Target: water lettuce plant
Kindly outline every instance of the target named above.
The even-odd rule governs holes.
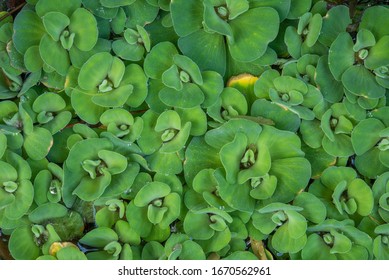
[[[9,255],[1,251],[6,248],[13,259],[42,260],[261,260],[270,259],[313,260],[389,260],[389,30],[389,5],[366,5],[365,0],[349,7],[349,1],[235,0],[28,0],[17,13],[0,12],[0,181],[0,243],[0,257]]]

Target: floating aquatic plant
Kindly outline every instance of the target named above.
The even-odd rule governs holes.
[[[0,31],[0,229],[13,259],[66,260],[108,260],[303,259],[389,259],[389,121],[388,117],[389,61],[389,8],[384,5],[366,6],[360,3],[356,9],[323,1],[195,0],[29,0],[16,16],[1,12]]]

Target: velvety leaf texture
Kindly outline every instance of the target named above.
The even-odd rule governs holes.
[[[389,260],[389,8],[386,1],[268,0],[28,0],[24,1],[0,1],[0,99],[0,259],[31,260],[337,260]],[[247,266],[215,267],[213,275],[276,275],[268,266]],[[341,273],[331,265],[316,273],[323,277]],[[351,280],[355,271],[346,264],[337,267],[346,271]],[[373,268],[377,275],[386,275],[382,266]],[[12,266],[3,266],[4,280]],[[119,276],[128,270],[119,268]]]

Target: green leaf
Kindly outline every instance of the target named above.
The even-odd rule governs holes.
[[[180,55],[177,54],[173,56],[173,62],[181,69],[187,72],[191,78],[192,82],[200,86],[203,84],[203,80],[202,75],[198,66],[190,58]]]
[[[252,105],[251,111],[251,115],[268,119],[274,121],[275,127],[281,130],[285,130],[294,132],[298,130],[301,121],[298,115],[295,114],[290,111],[283,108],[267,100],[263,99],[257,99]]]
[[[207,240],[211,238],[215,233],[213,229],[209,227],[210,223],[209,217],[207,213],[201,214],[197,214],[191,211],[190,211],[186,214],[183,226],[186,234],[195,239],[202,240]]]
[[[7,192],[3,189],[1,189],[0,192],[0,198],[1,200],[0,207],[4,208],[11,204],[15,201],[15,196],[12,194]]]
[[[178,35],[182,37],[186,36],[198,30],[203,27],[202,24],[203,14],[204,8],[201,2],[197,0],[189,0],[187,1],[173,1],[170,6],[173,23],[173,26]],[[183,17],[183,11],[186,14]]]
[[[253,260],[258,260],[258,259],[255,254],[252,253],[248,251],[236,251],[227,256],[228,257],[223,258],[223,260],[246,260],[244,261]]]
[[[270,153],[266,146],[262,146],[260,143],[257,147],[257,157],[256,155],[255,163],[250,167],[246,169],[240,170],[238,176],[238,183],[241,184],[251,179],[254,179],[259,177],[264,176],[268,173],[271,167],[271,158]],[[241,163],[241,160],[237,162]],[[222,152],[221,150],[221,154],[222,156]]]
[[[259,136],[262,131],[262,127],[258,124],[254,122],[244,119],[232,119],[227,122],[218,128],[208,131],[205,136],[205,141],[211,146],[217,149],[221,149],[224,145],[233,141],[237,133],[241,133],[247,136],[247,144],[256,144]]]
[[[89,51],[96,45],[98,38],[98,32],[97,23],[95,17],[87,10],[83,8],[79,8],[75,10],[70,19],[69,30],[71,33],[75,34],[74,41],[75,46],[82,51]]]
[[[308,92],[308,88],[306,84],[302,81],[298,79],[291,77],[286,76],[282,76],[274,79],[273,82],[274,85],[277,90],[278,91],[284,93],[288,93],[294,90],[299,92],[305,94]]]
[[[138,44],[129,45],[124,39],[119,39],[112,42],[112,48],[115,54],[121,58],[125,60],[134,61],[139,61],[143,58],[145,51],[144,47]]]
[[[324,135],[321,129],[320,128],[320,122],[317,120],[309,121],[303,120],[301,123],[300,130],[302,137],[303,141],[310,147],[313,148],[317,148],[321,147],[321,145],[322,139]]]
[[[206,254],[219,251],[226,247],[231,240],[232,234],[228,228],[227,228],[223,231],[215,232],[215,233],[212,238],[211,238],[207,240],[200,240],[196,241],[203,249]]]
[[[229,184],[226,180],[224,175],[221,169],[217,169],[214,174],[218,184],[220,197],[231,207],[240,211],[251,213],[254,209],[255,203],[254,199],[250,195],[250,188],[248,183],[243,185]]]
[[[257,211],[258,213],[263,214],[270,214],[272,215],[279,211],[300,211],[304,210],[300,207],[287,204],[278,202],[274,202],[274,203],[267,204],[267,205]],[[273,219],[271,217],[271,219],[273,223]]]
[[[303,192],[296,196],[296,197],[293,202],[293,205],[301,207],[303,209],[300,213],[310,221],[314,223],[318,224],[324,221],[327,215],[327,211],[325,206],[317,197],[310,193],[306,192]]]
[[[138,141],[138,145],[142,150],[144,154],[149,155],[153,153],[158,150],[162,143],[162,141],[161,137],[162,133],[156,133],[155,128],[159,115],[152,110],[149,110],[143,114],[142,118],[144,122],[144,126],[140,137]]]
[[[128,6],[125,7],[126,9],[127,18],[126,27],[135,29],[137,25],[141,26],[145,26],[154,21],[158,15],[159,10],[158,7],[153,6],[149,4],[146,0],[137,0],[132,4]]]
[[[336,190],[335,189],[340,182],[344,180],[349,184],[356,177],[356,173],[354,169],[346,167],[337,167],[333,166],[326,169],[323,173],[321,178],[321,182],[327,187],[332,190]]]
[[[261,7],[248,10],[248,11],[235,19],[230,21],[230,25],[235,38],[227,37],[228,44],[231,56],[237,61],[250,62],[262,56],[265,52],[269,43],[275,39],[278,33],[279,19],[277,12],[273,8],[267,7]],[[252,30],[256,30],[256,32],[252,32]]]
[[[221,96],[221,101],[223,108],[227,108],[231,105],[235,111],[236,110],[239,115],[247,115],[248,108],[246,98],[240,91],[234,88],[228,87],[222,91],[220,98]],[[234,117],[233,115],[230,117]]]
[[[305,13],[309,11],[311,7],[312,3],[312,1],[310,0],[305,1],[291,0],[290,8],[289,13],[287,17],[289,19],[296,19],[303,15]]]
[[[164,72],[168,69],[173,65],[173,59],[174,55],[178,54],[176,47],[172,43],[168,42],[162,42],[153,47],[149,54],[146,56],[144,64],[144,70],[147,76],[154,79],[161,79]]]
[[[365,48],[369,48],[375,45],[376,43],[376,41],[374,35],[368,30],[364,29],[360,29],[357,34],[356,42],[353,48],[354,52],[357,52]]]
[[[0,161],[0,183],[3,184],[4,182],[15,181],[17,180],[18,176],[17,170],[14,167],[8,163],[3,161]]]
[[[371,72],[361,65],[355,65],[350,67],[346,70],[342,76],[342,82],[345,88],[349,91],[356,95],[361,96],[367,98],[380,98],[384,96],[385,92],[385,88],[381,87],[376,81],[373,74]]]
[[[270,198],[274,193],[276,189],[277,185],[277,178],[274,176],[265,175],[260,178],[262,180],[259,185],[254,188],[250,191],[250,196],[256,199],[260,199],[261,200]]]
[[[165,253],[168,257],[169,255],[169,259],[174,259],[170,257],[170,256],[176,252],[177,252],[181,253],[183,248],[183,243],[184,243],[189,240],[189,237],[187,235],[179,233],[175,234],[172,234],[166,242],[165,245]]]
[[[187,56],[193,60],[199,67],[201,71],[211,70],[218,72],[220,75],[224,76],[226,69],[226,47],[224,39],[224,36],[216,33],[211,34],[201,29],[189,35],[184,37],[180,37],[178,41],[178,45],[183,54]],[[210,57],[214,58],[211,60],[208,58]],[[199,50],[204,50],[201,52],[197,51]]]
[[[109,92],[104,93],[100,95],[95,95],[91,97],[92,102],[99,106],[104,107],[119,107],[124,105],[131,94],[133,90],[133,86],[131,85],[123,85]]]
[[[385,127],[380,120],[373,118],[363,120],[357,124],[351,134],[351,139],[354,150],[357,155],[361,155],[365,153],[376,145],[379,141],[381,139],[379,134]]]
[[[220,158],[224,168],[225,168],[227,181],[231,184],[236,183],[238,175],[240,168],[241,160],[246,149],[248,145],[247,141],[247,137],[241,133],[237,133],[233,141],[223,146],[220,151]]]
[[[177,66],[176,65],[172,65],[171,67],[162,74],[162,81],[165,86],[172,88],[178,91],[182,90],[183,86],[183,83],[180,78],[180,73]]]
[[[99,38],[96,44],[93,48],[93,49],[87,52],[82,51],[80,50],[76,47],[72,47],[69,51],[70,58],[73,66],[78,68],[76,69],[79,70],[88,59],[93,55],[100,52],[110,52],[111,50],[111,41],[105,39]],[[72,78],[76,81],[77,81],[78,71],[77,74],[75,74],[71,73],[76,77]]]
[[[386,149],[385,151],[381,151],[379,155],[379,159],[382,164],[387,167],[389,166],[389,153]]]
[[[45,29],[40,19],[37,14],[30,10],[22,10],[15,19],[13,27],[14,29],[14,33],[12,38],[14,45],[18,52],[23,54],[32,46],[39,45],[42,37],[45,33]],[[28,29],[24,28],[29,25]]]
[[[115,231],[118,235],[119,236],[119,240],[124,243],[128,243],[132,245],[139,245],[141,240],[140,241],[140,237],[129,224],[128,222],[122,220],[118,220],[115,225]]]
[[[114,175],[122,173],[127,167],[127,158],[124,156],[118,153],[112,151],[106,150],[100,150],[98,153],[99,158],[103,160],[107,168],[107,169],[111,175]]]
[[[287,16],[289,12],[291,5],[291,0],[283,0],[279,1],[269,0],[252,0],[254,1],[250,1],[250,7],[271,7],[275,9],[278,13],[280,17],[280,21],[283,21]]]
[[[63,98],[59,95],[55,93],[47,92],[45,92],[37,97],[34,102],[32,107],[35,112],[38,113],[45,111],[48,112],[57,112],[62,110],[66,107],[66,103]]]
[[[169,228],[171,223],[172,223],[179,217],[181,209],[181,197],[176,193],[170,193],[164,198],[164,202],[163,203],[164,207],[167,207],[167,211],[164,216],[159,225],[162,229],[167,228]]]
[[[67,208],[61,204],[55,203],[47,203],[41,205],[36,208],[29,214],[29,218],[31,222],[37,224],[41,224],[46,221],[51,219],[60,218],[66,216],[68,212]]]
[[[182,251],[179,257],[179,259],[184,260],[205,260],[206,258],[204,253],[203,250],[200,245],[195,242],[191,240],[186,240],[182,245]]]
[[[214,32],[227,36],[229,38],[233,38],[232,30],[229,24],[218,15],[216,9],[218,8],[213,6],[215,5],[209,1],[205,0],[204,2],[203,0],[204,8],[204,13],[203,17],[205,26],[211,31]]]
[[[342,79],[343,80],[342,76],[345,71],[349,69],[353,65],[355,61],[353,47],[353,42],[351,37],[348,33],[344,32],[339,34],[335,41],[331,45],[329,52],[328,61],[329,68],[335,79],[339,81]]]
[[[193,178],[203,169],[208,168],[215,168],[221,167],[220,159],[218,154],[218,150],[210,146],[205,142],[203,137],[194,137],[191,141],[187,148],[185,152],[184,173],[187,184],[192,185]]]
[[[38,204],[36,205],[41,205],[47,202],[49,202],[48,197],[49,197],[48,192],[53,179],[53,177],[50,171],[46,170],[41,170],[36,176],[34,182],[34,201]]]
[[[223,89],[223,80],[220,74],[216,72],[212,71],[206,71],[202,73],[203,80],[203,84],[199,86],[204,95],[205,99],[202,105],[204,108],[208,107],[216,102],[216,101]]]
[[[199,107],[193,107],[195,108],[186,109],[182,109],[176,108],[175,110],[180,116],[182,123],[186,123],[190,122],[191,126],[190,135],[195,136],[200,136],[204,134],[207,130],[207,116],[203,110]]]
[[[351,138],[347,135],[343,134],[335,134],[334,137],[334,141],[331,141],[328,137],[324,137],[322,141],[322,146],[325,151],[329,154],[333,156],[340,157],[346,157],[350,156],[355,153],[351,142]]]
[[[336,134],[340,134],[342,133],[347,134],[351,133],[353,129],[353,125],[351,121],[347,118],[345,116],[341,115],[342,116],[339,116],[337,125],[336,126],[334,132]]]
[[[165,258],[164,249],[164,247],[159,243],[155,241],[150,241],[143,247],[142,254],[142,260],[161,260]]]
[[[128,189],[128,186],[134,181],[136,176],[139,172],[140,166],[136,163],[129,163],[124,171],[118,175],[113,177],[112,179],[111,186],[104,191],[103,196],[104,197],[108,197],[117,195],[121,194]]]
[[[116,8],[118,7],[130,5],[136,1],[137,0],[100,0],[100,3],[105,7],[112,8]]]
[[[285,44],[287,45],[287,49],[289,53],[292,57],[298,59],[301,55],[301,50],[302,40],[300,36],[297,32],[297,29],[293,26],[288,26],[286,29],[284,37]]]
[[[166,87],[159,92],[159,96],[162,102],[169,106],[183,108],[192,108],[201,104],[204,100],[204,95],[199,87],[194,84],[188,83],[184,85],[182,90],[178,91],[174,89]]]
[[[82,67],[80,71],[78,79],[78,83],[81,88],[85,90],[91,90],[95,88],[107,77],[113,63],[113,59],[112,55],[106,52],[102,52],[92,55],[88,60]]]
[[[340,233],[335,230],[331,230],[331,235],[333,235],[334,241],[334,243],[330,251],[332,254],[337,253],[346,253],[350,251],[352,247],[352,243],[350,239],[344,235]]]
[[[322,56],[319,60],[316,67],[316,74],[315,81],[320,88],[320,90],[325,100],[329,102],[334,103],[338,102],[342,99],[344,94],[343,87],[342,83],[334,79],[333,75],[331,73],[330,69],[328,65],[328,56]]]
[[[70,17],[73,12],[79,7],[81,6],[81,0],[64,1],[58,0],[39,0],[37,3],[35,8],[37,13],[40,17],[44,16],[46,13],[55,11],[56,12],[60,12],[64,14],[69,17]]]
[[[112,123],[112,124],[119,125],[124,124],[130,126],[134,124],[134,119],[130,112],[124,109],[120,108],[114,108],[116,109],[111,109],[104,112],[101,117],[100,120],[101,123],[107,126]]]
[[[164,215],[168,209],[167,207],[157,207],[152,204],[149,204],[147,208],[148,208],[147,215],[150,222],[154,225],[159,224],[163,218]]]
[[[318,234],[314,233],[310,235],[309,236],[307,242],[301,253],[302,257],[302,259],[307,260],[337,260],[336,255],[330,252],[330,248],[323,240]]]
[[[168,195],[171,191],[170,187],[167,184],[159,182],[153,182],[145,185],[137,194],[134,200],[134,202],[135,206],[140,207],[144,207],[146,206],[154,200],[157,199],[162,198]]]
[[[4,100],[0,102],[0,116],[1,120],[2,120],[10,115],[13,115],[18,112],[18,106],[13,102],[9,100]],[[2,126],[2,131],[4,130]]]
[[[277,177],[277,187],[274,194],[270,199],[273,202],[277,201],[284,202],[288,202],[292,200],[297,194],[306,187],[308,183],[311,176],[311,170],[309,161],[307,159],[298,157],[288,158],[272,161],[272,166],[269,174]]]
[[[0,158],[2,158],[7,148],[7,138],[5,134],[1,132],[0,133]]]
[[[246,12],[249,8],[249,4],[247,0],[240,0],[236,1],[228,0],[226,2],[229,13],[228,19],[231,20],[232,20],[237,17]]]
[[[6,155],[6,161],[14,167],[17,171],[18,175],[18,179],[19,181],[24,180],[30,180],[32,176],[31,168],[30,167],[27,161],[25,160],[19,155],[13,152],[7,150]]]
[[[51,37],[54,41],[59,41],[60,37],[62,33],[69,24],[70,23],[70,19],[65,15],[59,12],[47,12],[42,18],[43,24],[47,32]]]
[[[123,84],[128,85],[133,85],[133,90],[130,96],[126,102],[127,105],[135,108],[140,106],[145,100],[148,94],[148,80],[142,68],[138,65],[134,64],[130,64],[125,68],[125,72],[122,81]]]
[[[191,129],[191,123],[187,122],[177,134],[173,139],[168,142],[164,143],[160,149],[161,154],[162,153],[174,153],[180,151],[185,145],[189,137],[189,136]]]
[[[315,14],[311,19],[309,22],[308,28],[309,32],[306,37],[306,39],[305,41],[308,47],[312,47],[317,41],[321,32],[322,24],[323,20],[321,15],[319,14]]]
[[[144,207],[140,208],[134,205],[133,201],[127,205],[126,216],[127,220],[131,227],[132,228],[138,233],[140,237],[147,237],[150,233],[152,229],[152,225],[149,221],[147,217],[147,207]]]
[[[288,228],[288,232],[293,239],[297,239],[304,235],[307,229],[307,222],[304,216],[301,214],[295,211],[291,210],[286,210],[284,211],[288,218],[287,224]]]
[[[93,179],[88,176],[83,177],[75,189],[72,194],[76,195],[83,200],[88,201],[92,201],[97,199],[103,194],[106,189],[110,184],[112,180],[111,174],[107,171],[103,171],[102,170],[103,174]]]
[[[381,38],[386,35],[389,35],[389,31],[385,28],[386,20],[389,15],[389,11],[387,7],[381,6],[373,6],[375,7],[370,7],[364,11],[361,22],[359,26],[359,29],[366,29],[371,31],[374,35],[377,41]]]
[[[358,171],[365,176],[369,178],[375,178],[387,170],[387,167],[384,166],[381,162],[382,161],[378,161],[375,159],[379,158],[381,151],[377,148],[373,148],[364,154],[359,156],[356,156],[355,163],[356,166]]]
[[[97,124],[99,121],[100,117],[104,112],[107,109],[96,104],[91,100],[91,96],[85,94],[80,90],[77,88],[72,92],[71,97],[71,102],[72,106],[79,117],[83,120],[90,124]]]
[[[116,222],[119,218],[119,214],[118,211],[111,211],[108,207],[104,207],[96,212],[95,218],[95,222],[98,227],[106,227],[111,228]]]
[[[113,241],[118,241],[118,236],[115,231],[109,228],[104,227],[100,227],[92,230],[86,233],[79,241],[81,244],[85,244],[85,245],[98,248],[102,248],[106,245]]]
[[[354,180],[353,180],[348,187],[347,192],[349,198],[354,198],[358,207],[356,212],[362,216],[366,216],[369,215],[372,211],[373,210],[374,200],[372,191],[370,187],[362,180],[358,178]]]
[[[378,236],[374,239],[373,248],[374,255],[377,259],[382,260],[384,260],[388,258],[389,257],[389,253],[386,246],[384,244],[382,240],[383,238],[383,236]]]
[[[151,43],[150,36],[148,33],[142,26],[138,25],[137,24],[137,29],[145,49],[148,52],[150,52],[151,47]]]
[[[39,51],[42,59],[45,63],[51,67],[62,76],[66,76],[68,69],[70,66],[70,61],[68,53],[62,46],[60,42],[55,41],[48,35],[42,36],[39,46]]]
[[[61,112],[51,121],[43,126],[46,129],[53,135],[60,131],[71,121],[72,117],[72,113],[68,111],[64,111],[62,112]]]
[[[329,47],[339,34],[345,31],[348,25],[352,23],[350,18],[349,11],[349,7],[342,5],[337,5],[329,10],[323,20],[322,30],[318,40],[321,43]]]
[[[50,150],[53,144],[53,139],[51,133],[47,130],[43,128],[39,127],[34,127],[34,128],[33,132],[25,136],[25,140],[23,146],[26,151],[26,152],[30,158],[36,160],[40,160],[46,157]]]
[[[33,126],[32,113],[31,115],[26,104],[20,103],[19,104],[19,113],[20,119],[23,125],[23,132],[26,134],[31,134],[34,128]]]
[[[20,227],[16,228],[12,233],[11,238],[10,236],[8,247],[13,258],[17,260],[34,260],[39,257],[41,253],[39,248],[36,244],[34,240],[34,236],[31,230],[31,226],[27,225]]]
[[[271,243],[275,250],[276,250],[281,253],[296,253],[300,251],[305,245],[307,241],[307,237],[305,234],[298,238],[292,238],[289,233],[289,228],[285,223],[284,225],[277,229],[273,236],[272,235]]]
[[[301,142],[299,138],[293,132],[279,130],[273,127],[269,126],[263,126],[262,132],[259,136],[258,143],[263,146],[267,147],[270,153],[272,161],[283,159],[297,157],[301,157],[305,155],[301,150]]]
[[[86,256],[77,248],[70,246],[63,248],[57,252],[56,256],[58,260],[87,260]]]
[[[389,56],[387,52],[386,51],[389,47],[389,36],[384,36],[374,45],[369,49],[369,53],[367,57],[364,61],[364,63],[365,67],[371,70],[373,70],[382,66],[388,65],[389,63]]]

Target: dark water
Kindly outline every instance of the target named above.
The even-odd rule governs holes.
[[[0,260],[11,260],[12,258],[9,252],[8,247],[8,239],[9,237],[3,234],[0,228]]]
[[[78,242],[76,243],[78,244],[76,244],[81,251],[85,254],[92,252],[98,251],[102,249],[100,249],[96,248],[87,246],[82,244]]]

